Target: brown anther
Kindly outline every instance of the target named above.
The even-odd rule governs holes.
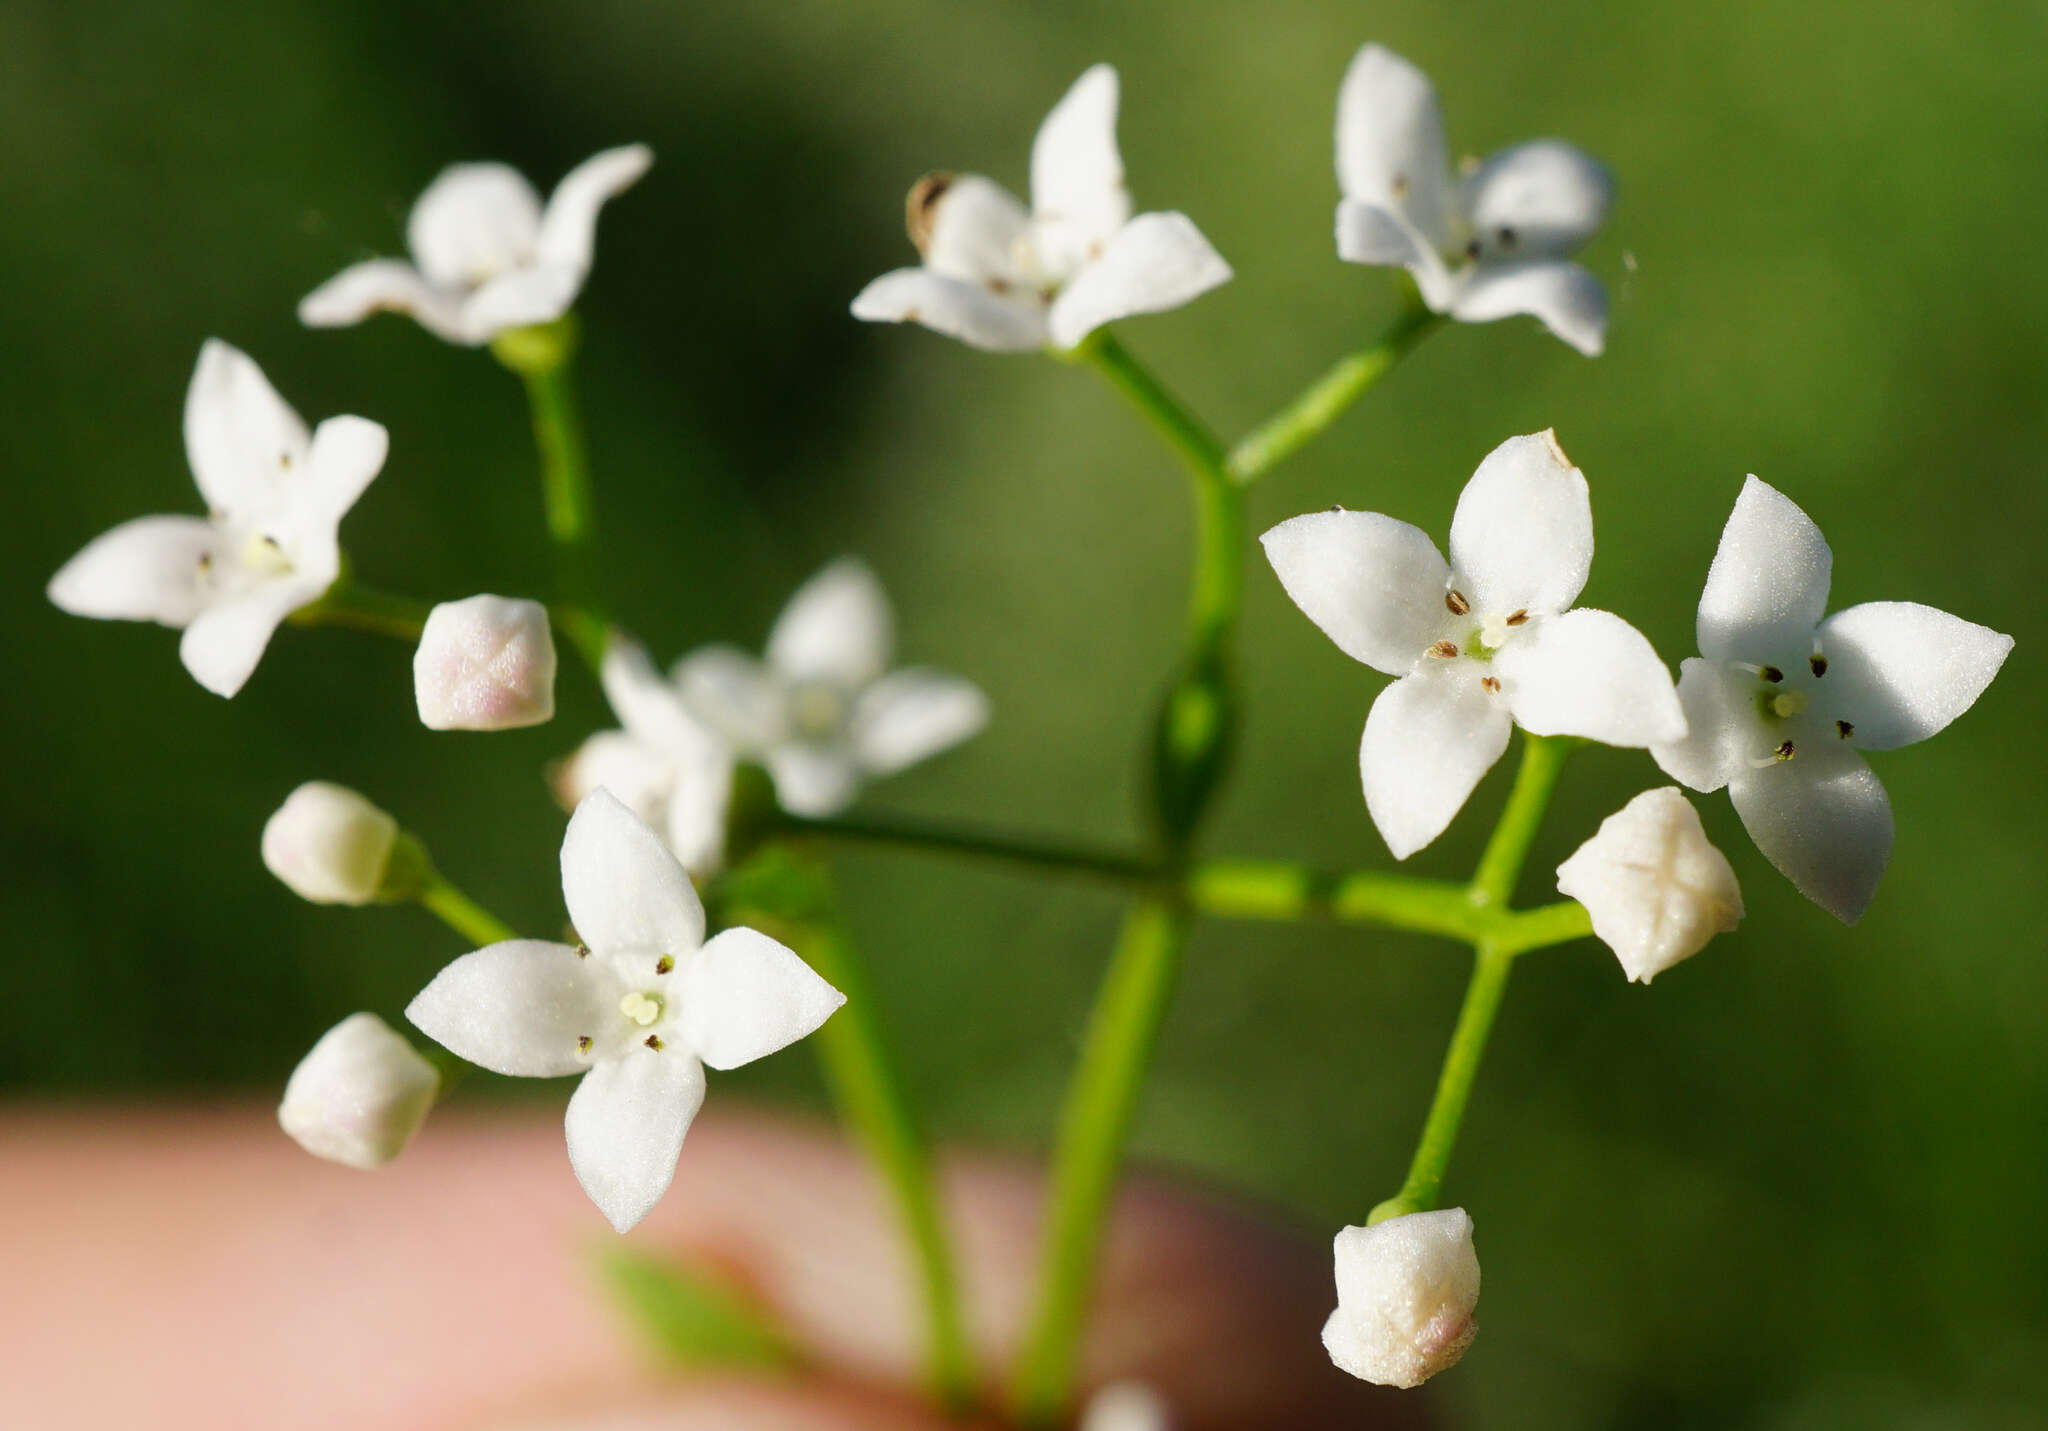
[[[1439,640],[1427,649],[1427,655],[1434,658],[1445,659],[1454,658],[1459,655],[1459,648],[1452,642],[1448,640]]]
[[[1465,249],[1465,254],[1467,258],[1475,261],[1480,258],[1483,248],[1481,241],[1475,237],[1468,242]]]
[[[281,469],[288,470],[292,467],[293,461],[290,452],[285,451],[279,453],[279,465]]]
[[[576,956],[580,959],[587,958],[591,952],[588,946],[579,942],[575,947]]]
[[[1445,594],[1445,605],[1452,615],[1461,616],[1467,615],[1470,609],[1469,603],[1460,591],[1452,589]]]
[[[656,974],[665,975],[673,971],[676,962],[672,956],[662,955],[656,963]]]
[[[1011,290],[1011,284],[1006,280],[1000,277],[991,277],[986,279],[984,285],[990,293],[999,296],[1007,295]]]
[[[1774,753],[1776,759],[1781,761],[1793,759],[1795,752],[1794,742],[1787,740],[1777,747]]]
[[[1395,174],[1390,183],[1390,192],[1395,199],[1405,199],[1410,191],[1410,179],[1404,174]]]
[[[1501,689],[1501,682],[1493,676],[1482,677],[1481,683],[1482,689],[1490,694],[1498,694]]]
[[[211,552],[203,552],[198,556],[197,566],[200,573],[205,574],[211,571],[213,564],[213,558]]]
[[[906,200],[906,227],[911,241],[921,254],[925,252],[931,239],[937,205],[955,182],[955,174],[941,171],[926,174],[913,185]]]
[[[1526,609],[1518,609],[1507,617],[1504,624],[1510,627],[1517,627],[1526,623],[1529,619],[1529,614]]]
[[[657,1052],[662,1050],[664,1046],[663,1042],[659,1036],[650,1034],[644,1041],[644,1046]]]
[[[1517,241],[1517,233],[1512,227],[1503,226],[1498,229],[1497,235],[1499,243],[1504,247],[1513,247]]]
[[[1839,737],[1846,740],[1852,738],[1854,728],[1852,723],[1844,720],[1838,720],[1835,722]]]
[[[1340,504],[1334,504],[1326,510],[1331,514],[1341,513],[1347,510]]]
[[[1780,683],[1784,680],[1784,675],[1781,669],[1768,665],[1761,668],[1759,673],[1762,679],[1769,683],[1775,684]]]
[[[588,1053],[592,1047],[593,1041],[592,1036],[584,1035],[577,1038],[577,1048],[580,1053]]]
[[[1813,675],[1817,677],[1824,676],[1828,668],[1828,660],[1823,656],[1817,653],[1810,657],[1809,664]]]

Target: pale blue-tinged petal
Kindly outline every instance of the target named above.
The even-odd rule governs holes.
[[[913,322],[988,352],[1028,352],[1042,348],[1049,339],[1044,310],[1034,296],[1020,300],[997,296],[974,283],[940,274],[928,268],[905,268],[892,271],[870,282],[853,301],[850,312],[860,320],[874,322]]]
[[[1637,748],[1683,739],[1688,725],[1667,669],[1645,636],[1616,614],[1585,607],[1534,620],[1513,635],[1491,663],[1514,721],[1533,734],[1576,736],[1616,746]]]
[[[1725,664],[1696,657],[1683,660],[1677,694],[1687,727],[1681,739],[1651,743],[1651,756],[1665,773],[1689,788],[1703,793],[1718,790],[1753,760],[1767,755],[1776,743],[1767,737],[1759,710],[1757,677]]]
[[[1604,349],[1608,297],[1599,279],[1582,266],[1560,260],[1540,259],[1483,263],[1471,268],[1451,299],[1448,311],[1460,321],[1482,323],[1525,314],[1539,319],[1552,334],[1587,357],[1598,357]]]
[[[867,687],[856,698],[848,721],[848,738],[862,770],[872,776],[886,775],[904,769],[975,735],[988,721],[988,700],[978,687],[963,678],[922,667],[895,670]]]
[[[211,523],[196,517],[161,515],[133,519],[103,533],[65,563],[47,585],[47,596],[57,607],[73,615],[105,619],[145,620],[176,628],[188,625],[215,597],[201,569],[211,562],[221,535]]]
[[[1569,607],[1586,582],[1593,551],[1593,529],[1586,478],[1565,455],[1551,431],[1508,439],[1486,456],[1460,495],[1450,532],[1450,557],[1455,579],[1478,615],[1505,619],[1520,611],[1534,615],[1558,613]]]
[[[1823,672],[1812,692],[1830,717],[1851,722],[1853,744],[1865,749],[1887,750],[1918,741],[1938,732],[1972,706],[1998,672],[2012,647],[2014,638],[1932,607],[1910,602],[1875,602],[1855,606],[1830,616],[1818,627],[1818,669]]]
[[[1267,531],[1260,541],[1287,594],[1347,655],[1389,675],[1405,675],[1442,634],[1453,613],[1448,606],[1451,572],[1429,535],[1410,524],[1377,513],[1340,510],[1296,516]]]
[[[1463,208],[1475,238],[1488,257],[1566,256],[1589,240],[1603,223],[1613,198],[1614,182],[1607,168],[1576,147],[1559,140],[1547,139],[1520,144],[1492,155],[1462,181]]]
[[[783,1048],[814,1031],[847,1000],[792,950],[752,928],[734,927],[717,934],[677,969],[680,1037],[711,1069],[733,1069]]]
[[[443,290],[430,285],[412,265],[397,260],[379,259],[353,264],[302,299],[297,312],[301,322],[310,327],[351,326],[380,311],[409,315],[435,335],[450,342],[469,342],[461,323],[461,293],[457,290]]]
[[[276,509],[280,486],[305,464],[311,441],[304,423],[246,354],[219,339],[205,341],[188,390],[184,414],[184,434],[188,459],[199,489],[213,510],[240,515]]]
[[[1400,213],[1436,250],[1450,247],[1448,156],[1440,110],[1431,83],[1416,66],[1375,43],[1360,49],[1347,69],[1340,90],[1335,131],[1337,172],[1342,195]]]
[[[1131,207],[1115,133],[1118,104],[1118,76],[1112,65],[1097,64],[1083,74],[1043,121],[1033,141],[1030,169],[1033,219],[1041,261],[1054,273],[1070,272],[1100,251],[1129,219]]]
[[[1053,302],[1048,319],[1052,343],[1061,348],[1073,348],[1098,327],[1122,318],[1177,308],[1232,278],[1232,270],[1188,217],[1177,211],[1142,214],[1119,229],[1098,257],[1087,263]]]
[[[637,181],[653,162],[652,150],[644,144],[631,144],[604,150],[576,166],[555,186],[542,215],[534,252],[539,265],[560,267],[582,276],[591,267],[596,219],[603,204]]]
[[[574,948],[559,943],[512,939],[461,956],[443,968],[407,1006],[406,1017],[431,1038],[469,1062],[506,1075],[553,1078],[579,1072],[588,1066],[578,1043],[620,1019],[616,1007],[606,1007],[609,986]]]
[[[614,1228],[622,1234],[638,1223],[654,1207],[671,1184],[684,1138],[703,1101],[705,1083],[702,1066],[696,1057],[673,1043],[661,1050],[635,1049],[620,1058],[593,1064],[570,1099],[564,1123],[570,1163],[581,1186]]]
[[[1726,524],[1708,574],[1697,614],[1697,640],[1702,656],[1793,669],[1809,659],[1813,634],[1825,612],[1831,573],[1831,551],[1815,523],[1791,500],[1753,475],[1748,477]]]
[[[438,287],[471,288],[531,261],[541,222],[541,201],[525,178],[503,163],[459,163],[443,170],[416,201],[408,221],[408,240],[415,261],[428,282]]]
[[[1513,726],[1503,702],[1483,689],[1477,669],[1461,670],[1472,662],[1445,662],[1390,684],[1374,702],[1364,728],[1360,759],[1365,798],[1373,819],[1394,857],[1402,860],[1432,842],[1452,821],[1478,783],[1505,750]]]
[[[1853,750],[1823,745],[1793,758],[1738,771],[1728,784],[1733,805],[1758,849],[1807,897],[1846,923],[1854,924],[1868,908],[1888,860],[1893,838],[1893,822],[1886,792],[1865,761]]]
[[[681,866],[660,837],[611,794],[600,788],[583,799],[570,819],[561,854],[564,898],[572,925],[586,945],[605,954],[627,954],[651,951],[680,957],[696,948],[703,939],[704,915],[699,897]]]
[[[880,676],[889,666],[893,643],[893,619],[887,596],[872,570],[860,558],[839,557],[810,578],[787,602],[770,633],[766,652],[768,665],[786,681],[821,681],[855,689]]]
[[[291,612],[318,599],[334,576],[331,565],[323,578],[266,581],[240,594],[212,602],[187,625],[180,642],[180,657],[188,672],[205,688],[222,697],[234,697],[252,674],[276,629]]]

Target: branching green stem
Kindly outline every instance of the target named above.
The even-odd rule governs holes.
[[[601,660],[605,620],[595,592],[595,526],[593,493],[581,419],[571,379],[571,364],[579,334],[573,313],[549,323],[508,331],[492,342],[491,350],[501,363],[521,378],[527,395],[540,461],[546,523],[555,552],[557,624],[586,655]]]
[[[344,575],[321,598],[291,614],[290,623],[304,627],[339,627],[388,636],[410,643],[419,641],[429,609],[426,603],[360,586]]]
[[[1571,737],[1545,737],[1525,734],[1522,758],[1507,802],[1471,881],[1469,897],[1474,905],[1491,908],[1507,907],[1565,761],[1578,742]]]

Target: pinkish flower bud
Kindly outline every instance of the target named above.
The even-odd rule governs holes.
[[[1459,1361],[1477,1333],[1474,1312],[1480,1289],[1480,1270],[1472,1240],[1473,1222],[1463,1208],[1401,1215],[1367,1227],[1346,1227],[1333,1240],[1338,1304],[1323,1328],[1323,1342],[1336,1366],[1375,1384],[1412,1388]]]
[[[279,1124],[298,1144],[317,1156],[356,1168],[371,1169],[397,1157],[425,1118],[439,1090],[439,1073],[403,1038],[372,1013],[357,1013],[343,1020],[320,1039],[292,1073],[279,1109]]]
[[[440,730],[501,730],[541,724],[552,718],[557,660],[545,607],[531,600],[480,595],[436,606],[429,615],[414,659],[415,691],[420,719],[428,728]]]

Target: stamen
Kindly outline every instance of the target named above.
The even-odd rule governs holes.
[[[589,1054],[594,1040],[588,1035],[579,1035],[576,1041],[578,1053]]]
[[[1426,655],[1433,658],[1444,659],[1456,658],[1459,654],[1459,648],[1449,640],[1439,640],[1427,649]]]
[[[575,947],[576,956],[580,959],[584,959],[588,957],[591,951],[588,946],[579,942]]]
[[[1757,672],[1766,683],[1776,684],[1782,683],[1784,676],[1782,670],[1774,666],[1766,665],[1759,668]]]
[[[1823,655],[1816,653],[1810,657],[1809,664],[1813,675],[1817,677],[1824,676],[1828,668],[1828,661]]]
[[[1839,738],[1846,740],[1852,738],[1854,729],[1853,724],[1845,720],[1838,719],[1835,723]]]
[[[1524,609],[1518,609],[1505,619],[1505,625],[1512,627],[1517,627],[1526,623],[1529,619],[1529,613]]]
[[[1503,226],[1498,229],[1498,240],[1503,247],[1513,247],[1517,241],[1516,231],[1512,227]]]
[[[1463,594],[1455,589],[1449,589],[1445,596],[1445,604],[1450,613],[1457,616],[1467,615],[1470,609],[1469,603]]]
[[[906,228],[913,244],[921,254],[928,248],[936,216],[935,211],[939,201],[953,185],[955,176],[947,172],[933,172],[923,176],[912,187],[906,200]]]
[[[1390,192],[1395,199],[1405,199],[1409,194],[1411,185],[1408,176],[1404,174],[1395,174],[1390,183]]]
[[[1752,758],[1747,762],[1752,769],[1767,769],[1778,763],[1791,760],[1795,753],[1794,742],[1787,740],[1774,749],[1770,754],[1761,758]]]
[[[662,955],[656,963],[656,974],[665,975],[673,971],[675,962],[672,956]]]
[[[281,470],[289,471],[293,464],[292,454],[288,451],[282,451],[279,455],[278,461]]]
[[[643,1041],[646,1047],[657,1052],[663,1050],[664,1044],[659,1035],[650,1035]]]
[[[1496,677],[1486,676],[1481,679],[1482,689],[1490,694],[1498,694],[1501,689],[1501,683]]]
[[[1788,739],[1779,745],[1774,752],[1774,758],[1781,761],[1792,759],[1795,753],[1795,747],[1794,742]]]
[[[1475,237],[1468,242],[1465,248],[1465,255],[1468,259],[1476,261],[1480,258],[1483,248],[1481,241]]]

